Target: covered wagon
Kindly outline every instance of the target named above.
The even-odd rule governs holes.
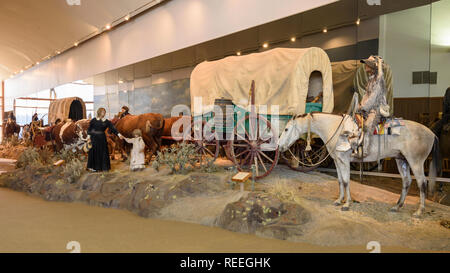
[[[70,119],[76,121],[86,118],[86,109],[85,102],[81,98],[77,97],[69,97],[51,101],[49,106],[48,115],[48,127],[43,127],[42,120],[37,121],[33,121],[30,125],[30,129],[32,138],[33,145],[39,147],[51,145],[51,138],[49,137],[51,133],[52,127],[58,120],[62,122]]]
[[[332,74],[331,64],[327,54],[321,48],[313,47],[304,49],[288,48],[277,48],[263,52],[240,56],[232,56],[216,61],[204,62],[195,67],[191,75],[190,87],[191,97],[191,109],[194,119],[199,117],[210,126],[215,133],[216,139],[205,139],[196,142],[204,151],[205,155],[209,154],[217,157],[220,143],[225,144],[226,153],[240,170],[248,170],[253,166],[257,179],[269,174],[278,161],[279,154],[277,145],[273,145],[274,136],[278,137],[285,125],[293,116],[315,111],[332,112],[334,105]],[[220,116],[216,114],[218,108],[223,110]],[[225,141],[217,136],[228,135]]]
[[[54,124],[58,120],[63,121],[67,119],[70,119],[74,121],[80,120],[86,118],[86,107],[85,103],[81,98],[77,97],[69,97],[55,100],[50,103],[48,113],[48,124]]]

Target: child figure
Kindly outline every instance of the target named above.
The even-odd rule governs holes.
[[[133,138],[128,138],[122,137],[125,141],[133,145],[131,153],[130,168],[132,171],[136,171],[145,169],[145,153],[144,155],[145,144],[142,137],[142,133],[140,129],[136,129],[132,131]]]

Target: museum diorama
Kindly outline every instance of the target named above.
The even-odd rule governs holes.
[[[7,1],[0,3],[1,23],[11,28],[2,35],[0,57],[2,142],[0,148],[0,206],[13,208],[9,214],[2,208],[0,229],[5,237],[0,246],[0,252],[68,252],[74,244],[87,252],[367,252],[450,252],[450,22],[450,0],[426,1],[343,0],[339,1],[255,1],[185,0],[149,1],[99,0],[53,1]],[[33,12],[43,18],[52,12],[62,17],[39,21],[27,15]],[[123,235],[126,242],[114,246],[106,242]],[[94,230],[102,230],[98,237],[86,236]]]

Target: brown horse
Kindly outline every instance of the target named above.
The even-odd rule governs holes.
[[[13,120],[8,120],[5,125],[4,130],[4,135],[6,139],[12,138],[11,137],[15,134],[19,135],[21,127]]]
[[[150,159],[157,150],[161,145],[161,137],[164,126],[164,119],[161,114],[153,113],[148,113],[144,114],[138,115],[133,115],[129,114],[118,120],[113,122],[117,130],[124,136],[128,138],[133,138],[132,134],[133,130],[137,129],[141,130],[143,139],[147,147],[150,151],[148,155]]]

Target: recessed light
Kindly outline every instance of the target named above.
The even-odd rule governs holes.
[[[76,48],[78,46],[78,42],[75,42],[74,45]]]
[[[264,43],[263,46],[263,48],[268,48],[269,44],[268,43]]]
[[[237,56],[241,56],[241,52],[239,50],[236,54]]]
[[[358,18],[356,22],[356,25],[360,25],[360,19]]]
[[[119,80],[118,83],[121,84],[123,83],[123,80]]]
[[[39,65],[40,63],[41,62],[36,62],[36,65]]]
[[[25,70],[20,70],[20,73],[23,73],[24,71]]]
[[[295,42],[296,41],[296,37],[291,37],[290,41],[291,39],[291,42]]]
[[[327,28],[324,28],[323,31],[323,33],[327,33],[328,29],[327,31]]]
[[[104,27],[108,30],[112,27],[110,26],[112,25],[108,24]]]
[[[130,19],[130,15],[128,15],[124,17],[124,20],[127,21]]]

